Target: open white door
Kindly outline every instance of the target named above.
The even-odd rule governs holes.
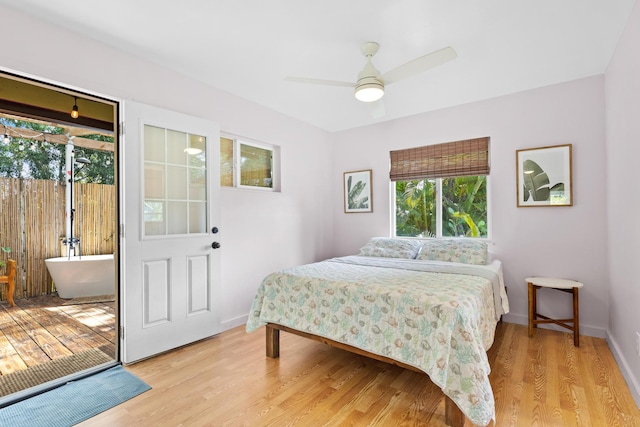
[[[127,364],[215,334],[220,331],[220,295],[219,192],[219,126],[214,122],[128,101],[124,105],[124,161],[122,187],[124,198],[121,217],[124,221],[120,260],[122,281],[121,296],[123,311],[121,340],[122,360]]]

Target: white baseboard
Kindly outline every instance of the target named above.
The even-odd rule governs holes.
[[[593,337],[607,339],[607,332],[605,329],[582,324],[580,324],[580,335],[590,336]],[[528,325],[528,315],[524,315],[514,314],[511,313],[503,316],[503,320],[508,323],[512,323],[524,325]],[[544,328],[557,331],[570,333],[569,330],[556,325],[550,324],[548,325],[538,325],[538,328]]]
[[[226,320],[221,322],[221,332],[223,332],[234,328],[238,326],[246,324],[248,320],[248,315],[243,315],[245,316],[240,316],[232,319]]]
[[[635,400],[637,406],[640,408],[640,378],[635,377],[626,360],[620,351],[620,349],[615,339],[611,336],[608,333],[606,338],[608,345],[629,388]]]

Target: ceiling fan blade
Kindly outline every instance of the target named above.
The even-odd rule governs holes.
[[[379,100],[372,102],[368,103],[370,109],[370,113],[373,118],[377,119],[385,116],[386,112],[385,106],[383,101],[384,100],[380,99]]]
[[[423,56],[406,63],[386,72],[382,77],[384,80],[385,84],[390,84],[398,81],[418,74],[443,64],[456,58],[457,54],[454,49],[450,47],[446,47]]]
[[[310,84],[327,85],[334,86],[351,87],[355,87],[355,84],[350,82],[346,82],[330,80],[317,79],[298,77],[287,76],[284,80],[297,83]]]

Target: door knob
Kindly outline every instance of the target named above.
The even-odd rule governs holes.
[[[211,246],[213,249],[217,249],[221,246],[219,242],[214,241],[211,245]]]
[[[219,232],[219,231],[218,227],[213,227],[211,230],[212,233],[215,234]]]

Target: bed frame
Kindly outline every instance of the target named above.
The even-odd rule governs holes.
[[[300,331],[276,324],[268,323],[266,326],[266,356],[272,358],[278,358],[280,353],[279,334],[281,330],[293,334],[317,341],[340,349],[381,361],[424,374],[424,372],[412,366],[404,364],[393,359],[371,353],[352,346],[315,335]],[[455,427],[463,427],[465,420],[464,414],[448,396],[444,395],[445,405],[445,421],[448,426]]]

